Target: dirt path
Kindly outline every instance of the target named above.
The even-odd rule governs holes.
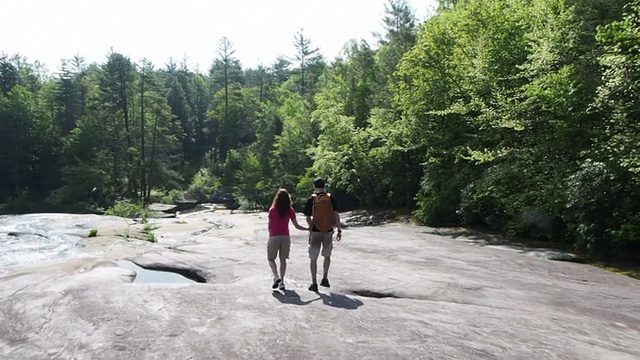
[[[158,244],[135,243],[94,240],[105,251],[101,256],[52,266],[19,269],[0,275],[0,358],[5,359],[579,359],[640,359],[640,281],[585,265],[545,260],[504,248],[480,246],[463,238],[438,235],[432,229],[403,224],[345,229],[343,240],[335,246],[330,278],[332,287],[316,293],[308,291],[309,277],[305,234],[292,228],[293,243],[286,290],[283,294],[271,292],[269,271],[265,260],[266,222],[264,214],[233,214],[213,212],[157,221]],[[208,281],[200,284],[132,284],[132,273],[111,261],[130,257],[140,265],[172,267],[193,271]]]

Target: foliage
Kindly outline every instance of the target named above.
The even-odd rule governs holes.
[[[157,242],[157,239],[155,235],[152,231],[158,228],[158,226],[150,223],[145,219],[143,222],[144,225],[143,232],[146,236],[146,240],[150,242],[155,243]]]
[[[520,235],[545,240],[563,241],[565,234],[561,219],[565,202],[564,189],[558,187],[562,179],[557,179],[550,164],[543,162],[538,162],[533,158],[523,155],[519,158],[512,156],[487,168],[480,178],[464,187],[461,200],[462,220],[468,225],[488,227],[493,229],[497,229],[511,236]]]
[[[150,202],[154,203],[173,204],[186,201],[185,195],[184,191],[177,189],[173,189],[168,191],[156,191],[151,193]]]
[[[94,229],[90,229],[90,231],[88,237],[96,237],[98,234],[98,229],[92,228]]]
[[[195,175],[191,183],[185,192],[184,197],[200,202],[206,202],[211,200],[214,190],[221,186],[220,180],[216,177],[211,175],[209,170],[205,169],[200,169]]]
[[[126,200],[122,200],[120,201],[116,201],[114,205],[105,211],[105,214],[108,215],[117,216],[125,218],[141,218],[146,219],[155,217],[154,213],[146,208],[140,203],[136,203]]]
[[[637,179],[625,178],[630,175],[623,170],[587,159],[581,166],[580,170],[573,175],[569,177],[567,193],[568,197],[566,215],[571,231],[574,236],[577,248],[585,252],[599,257],[610,258],[618,255],[627,256],[632,255],[627,251],[637,249],[638,245],[637,230],[640,194]]]
[[[266,179],[262,179],[260,169],[260,165],[258,157],[252,151],[247,151],[242,154],[238,152],[234,152],[234,156],[238,156],[238,163],[239,165],[235,171],[235,183],[238,184],[234,187],[233,194],[234,198],[238,200],[241,209],[247,210],[252,209],[259,209],[266,210],[271,205],[271,201],[273,197],[273,191],[278,187],[273,187]]]
[[[147,235],[147,241],[148,241],[152,243],[157,243],[157,239],[154,233],[152,232],[148,232]]]

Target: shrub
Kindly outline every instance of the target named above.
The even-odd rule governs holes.
[[[564,184],[564,170],[556,168],[547,161],[536,160],[529,154],[520,154],[518,157],[495,163],[484,172],[481,177],[467,185],[462,192],[461,201],[461,206],[464,222],[470,225],[488,226],[492,229],[500,231],[509,236],[522,236],[555,241],[564,241],[565,237],[561,215],[565,205]]]
[[[454,167],[452,162],[443,161],[442,163],[434,164],[429,164],[422,181],[416,199],[417,209],[414,213],[414,217],[417,223],[430,226],[447,226],[459,224],[459,218],[457,210],[460,209],[461,192],[464,187],[473,177],[472,171],[467,168],[459,167],[457,171],[451,171]]]
[[[93,229],[90,230],[88,237],[96,237],[98,233],[98,229],[93,228]]]
[[[640,260],[640,213],[629,221],[623,224],[622,225],[619,230],[612,231],[611,233],[614,238],[614,249],[618,255],[618,257],[627,260]]]
[[[155,217],[155,213],[151,211],[145,207],[140,203],[134,203],[128,200],[115,201],[117,202],[113,206],[105,211],[105,214],[108,215],[117,216],[127,218],[135,218],[140,217],[145,219]]]
[[[416,196],[417,202],[417,209],[413,214],[415,219],[418,224],[432,226],[444,226],[455,225],[459,222],[456,213],[459,202],[459,193],[458,189],[452,188],[446,190],[441,188],[440,184],[425,177],[421,183],[420,190]]]
[[[25,190],[14,197],[11,197],[4,199],[4,204],[0,205],[0,214],[17,214],[56,211],[63,208],[49,203],[39,195],[36,193]],[[86,204],[79,202],[73,205],[71,210],[78,212],[84,212],[87,208]]]
[[[158,228],[158,226],[156,225],[151,224],[145,220],[143,223],[144,223],[144,227],[143,231],[147,233]]]
[[[186,201],[184,191],[177,189],[166,190],[158,189],[152,189],[149,200],[150,203],[175,204],[178,202],[182,202]]]
[[[627,252],[631,249],[637,249],[640,222],[638,218],[640,194],[634,175],[624,170],[599,162],[591,160],[586,160],[575,174],[568,178],[568,198],[565,216],[577,248],[592,256],[601,258],[628,257]]]
[[[167,204],[177,204],[175,203],[186,201],[184,192],[182,190],[176,189],[172,189],[164,194],[159,200],[160,203]]]
[[[185,196],[198,202],[206,202],[211,201],[211,198],[215,189],[221,186],[220,179],[214,176],[206,169],[202,169],[196,173],[191,183],[187,189],[184,195]]]

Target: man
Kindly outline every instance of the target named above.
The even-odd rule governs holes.
[[[310,261],[310,267],[312,284],[309,288],[310,291],[318,291],[317,276],[317,260],[320,254],[324,257],[323,270],[323,275],[320,285],[326,287],[330,287],[328,279],[328,273],[331,261],[331,254],[333,246],[333,238],[334,228],[337,228],[337,241],[341,240],[342,233],[337,204],[333,197],[326,193],[325,186],[325,181],[321,178],[314,179],[314,192],[307,202],[304,211],[310,229],[311,229],[308,248]]]

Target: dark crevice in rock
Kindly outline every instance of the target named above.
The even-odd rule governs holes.
[[[211,230],[214,227],[209,227],[195,231],[190,234],[192,236],[198,236],[203,234]]]
[[[49,238],[45,235],[41,235],[43,234],[24,232],[15,231],[11,231],[6,233],[8,234],[6,235],[15,237],[26,236],[36,236],[44,238]]]
[[[224,230],[233,228],[235,226],[232,224],[227,223],[219,222],[221,223],[215,222],[208,222],[208,223],[213,225],[202,229],[195,231],[190,234],[192,236],[196,236],[201,235],[213,229],[220,230]]]
[[[151,270],[176,273],[185,277],[193,281],[200,283],[207,283],[206,278],[200,275],[198,271],[194,269],[180,268],[159,265],[147,266],[143,266],[137,263],[135,264],[146,270]]]
[[[401,297],[393,293],[387,292],[381,292],[370,290],[362,289],[358,289],[356,290],[352,290],[347,293],[364,297],[377,298],[401,298]]]
[[[555,252],[548,255],[547,254],[547,259],[555,261],[561,261],[579,263],[586,263],[585,259],[582,258],[576,255],[568,253],[563,253]]]

